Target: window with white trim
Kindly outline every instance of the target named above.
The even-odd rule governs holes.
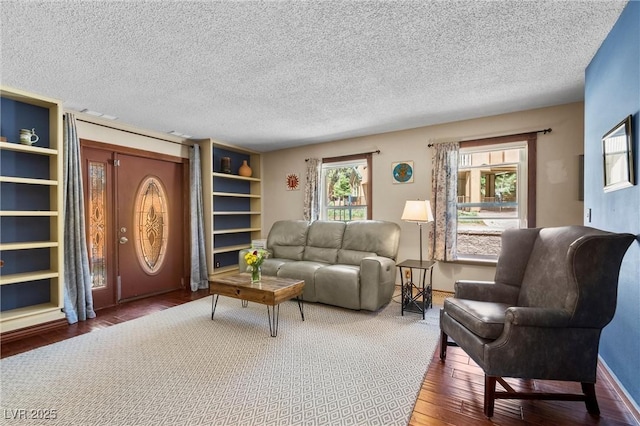
[[[323,159],[321,171],[320,198],[320,216],[321,220],[338,221],[347,221],[371,219],[371,154]]]
[[[531,181],[535,187],[535,146],[536,138],[535,134],[517,138],[511,137],[494,139],[486,141],[467,141],[460,144],[458,165],[457,206],[457,259],[496,259],[500,252],[502,231],[512,228],[525,228],[535,226],[535,188],[530,187]]]

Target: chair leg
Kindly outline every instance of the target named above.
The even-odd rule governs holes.
[[[495,398],[495,392],[497,377],[485,375],[485,383],[484,406],[484,411],[485,415],[489,418],[493,416],[494,412]]]
[[[442,332],[441,330],[440,349],[440,358],[443,362],[446,358],[446,352],[448,344],[448,337],[443,330]]]
[[[583,392],[585,396],[585,404],[588,412],[593,415],[600,415],[600,412],[596,396],[595,389],[595,383],[581,383]]]

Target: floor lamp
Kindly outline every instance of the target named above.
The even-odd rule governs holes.
[[[418,224],[420,236],[420,264],[423,260],[422,249],[422,224],[430,222],[434,220],[431,209],[430,202],[427,200],[407,200],[404,209],[401,220],[409,222],[414,222]]]

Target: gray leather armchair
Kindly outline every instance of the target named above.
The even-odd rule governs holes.
[[[508,230],[502,234],[502,249],[498,260],[494,282],[457,281],[454,297],[445,299],[440,315],[441,339],[440,358],[445,361],[447,345],[459,345],[485,372],[484,412],[487,417],[493,416],[495,399],[550,399],[584,401],[589,414],[599,414],[595,390],[598,349],[601,330],[612,320],[616,307],[618,277],[621,263],[626,251],[635,238],[633,234],[616,234],[582,226]],[[583,394],[518,393],[502,379],[504,377],[550,380],[573,381],[582,383]],[[506,391],[496,391],[496,382],[500,383]]]

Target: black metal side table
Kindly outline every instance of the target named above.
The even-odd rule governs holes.
[[[405,311],[421,313],[424,320],[425,314],[427,308],[432,308],[432,289],[433,267],[436,262],[432,260],[406,260],[396,265],[400,269],[401,285],[401,313],[403,316]],[[419,279],[418,283],[414,283],[413,274],[414,269],[418,270],[417,274]],[[429,272],[429,279],[428,284],[426,281],[427,272]]]

